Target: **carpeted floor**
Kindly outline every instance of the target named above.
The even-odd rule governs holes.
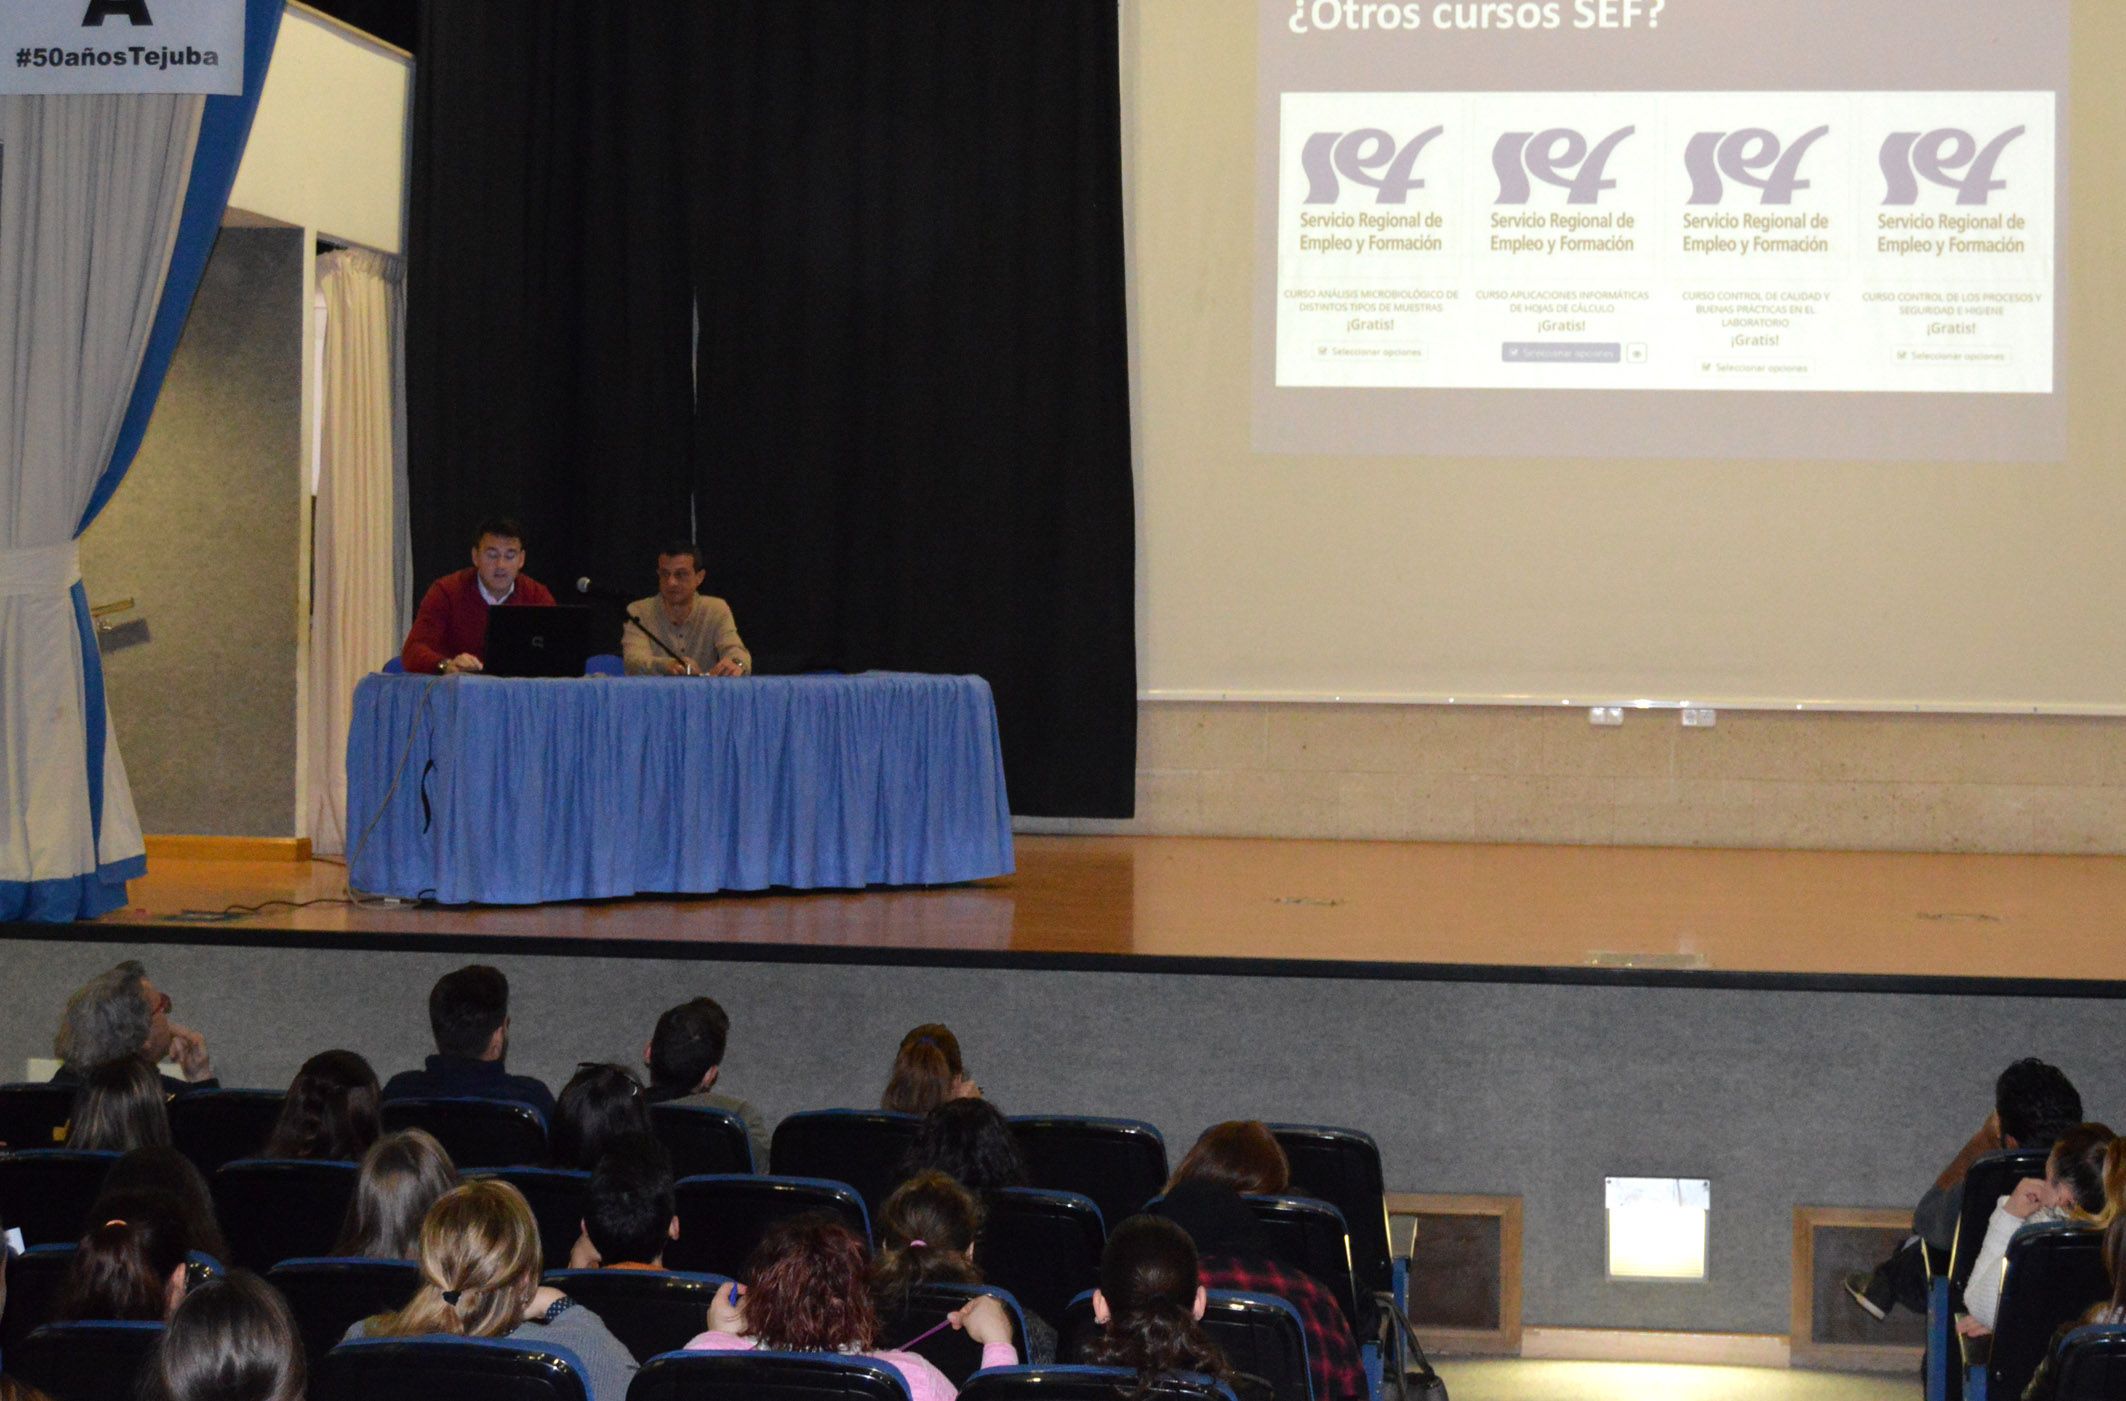
[[[1551,1361],[1443,1359],[1438,1366],[1453,1401],[1916,1401],[1922,1392],[1916,1375],[1905,1376],[1733,1367]]]

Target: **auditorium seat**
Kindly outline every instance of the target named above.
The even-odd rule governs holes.
[[[512,1101],[466,1097],[392,1099],[382,1105],[383,1128],[387,1133],[418,1128],[434,1135],[459,1170],[541,1164],[548,1158],[547,1126],[543,1116],[532,1107]]]
[[[54,1147],[59,1143],[58,1134],[70,1120],[73,1092],[72,1088],[44,1083],[14,1083],[0,1086],[0,1148],[23,1150]]]
[[[647,1362],[629,1389],[627,1401],[909,1401],[908,1385],[897,1368],[865,1357],[814,1353],[732,1352],[671,1353]]]
[[[1270,1382],[1276,1401],[1312,1401],[1312,1383],[1303,1322],[1296,1308],[1286,1300],[1267,1294],[1209,1289],[1202,1325],[1235,1369]],[[1077,1357],[1100,1330],[1093,1312],[1090,1290],[1073,1299],[1064,1318],[1058,1321],[1062,1357]]]
[[[569,1349],[518,1341],[430,1335],[416,1338],[363,1339],[339,1344],[329,1351],[309,1380],[308,1401],[380,1401],[384,1398],[447,1398],[451,1401],[587,1401],[588,1381],[581,1363]]]
[[[2115,1401],[2126,1394],[2126,1325],[2097,1325],[2078,1328],[2063,1341],[2056,1364],[2058,1380],[2055,1401]]]
[[[1034,1188],[1008,1188],[986,1194],[987,1221],[976,1247],[976,1260],[985,1280],[1009,1291],[1026,1310],[1052,1321],[1057,1320],[1074,1296],[1097,1285],[1099,1264],[1106,1240],[1106,1228],[1100,1210],[1084,1195]]]
[[[624,659],[618,654],[591,654],[586,657],[584,667],[584,676],[620,677],[625,675]]]
[[[651,1106],[649,1111],[652,1128],[671,1156],[675,1177],[750,1173],[763,1170],[767,1165],[754,1163],[751,1141],[742,1118],[734,1112],[706,1105],[664,1103]]]
[[[419,1285],[419,1267],[411,1261],[347,1257],[312,1257],[283,1260],[266,1272],[266,1278],[284,1295],[294,1316],[313,1373],[330,1348],[338,1344],[355,1321],[400,1308],[409,1301]]]
[[[74,1255],[76,1244],[35,1245],[7,1262],[5,1310],[0,1310],[0,1359],[4,1359],[34,1329],[48,1321],[63,1276]]]
[[[25,1245],[73,1243],[85,1232],[87,1215],[118,1153],[52,1149],[0,1153],[0,1204],[4,1204],[7,1227],[21,1230]]]
[[[558,1289],[598,1316],[639,1361],[680,1348],[707,1328],[707,1311],[716,1290],[729,1287],[730,1280],[717,1274],[627,1269],[549,1269],[542,1283]]]
[[[212,1177],[211,1190],[217,1214],[230,1247],[232,1264],[262,1272],[284,1260],[329,1255],[336,1243],[355,1189],[358,1167],[350,1161],[251,1159],[227,1163]]]
[[[2060,1327],[2080,1318],[2092,1305],[2109,1299],[2112,1288],[2103,1262],[2102,1231],[2070,1223],[2049,1223],[2023,1228],[2012,1237],[2008,1248],[1989,1361],[1983,1369],[1973,1368],[1965,1390],[1970,1401],[2018,1401]]]
[[[231,1161],[259,1156],[283,1109],[286,1097],[283,1091],[215,1088],[192,1091],[171,1101],[168,1114],[173,1144],[207,1177]]]
[[[901,1180],[901,1167],[920,1121],[917,1116],[882,1110],[833,1109],[801,1112],[785,1117],[775,1128],[771,1142],[771,1168],[776,1175],[819,1178],[848,1183],[857,1191],[873,1214]]]
[[[981,1367],[982,1345],[957,1328],[937,1326],[949,1315],[983,1294],[999,1299],[1012,1323],[1012,1344],[1021,1363],[1031,1362],[1025,1316],[1017,1300],[1007,1291],[992,1285],[932,1283],[910,1289],[906,1308],[888,1317],[882,1311],[879,1347],[912,1351],[929,1361],[957,1387]]]
[[[1021,1367],[990,1369],[975,1375],[959,1393],[959,1401],[1119,1401],[1137,1391],[1137,1373],[1123,1368],[1075,1366]],[[1236,1401],[1232,1389],[1197,1373],[1173,1373],[1156,1380],[1151,1391],[1163,1401]]]
[[[1953,1401],[1961,1395],[1964,1370],[1961,1347],[1954,1331],[1955,1314],[1962,1309],[1962,1292],[1986,1233],[1987,1223],[1997,1201],[2025,1177],[2043,1177],[2046,1152],[2017,1149],[1988,1154],[1977,1159],[1966,1174],[1959,1217],[1947,1261],[1937,1261],[1930,1250],[1927,1259],[1930,1272],[1924,1366],[1927,1401]]]
[[[398,656],[393,656],[380,666],[379,671],[384,674],[393,675],[400,675],[405,674],[402,658]]]
[[[139,1377],[164,1328],[159,1322],[86,1321],[48,1324],[32,1331],[22,1343],[8,1350],[5,1360],[9,1374],[18,1382],[36,1388],[54,1401],[135,1401]]]
[[[682,1232],[664,1254],[671,1268],[740,1277],[754,1247],[773,1223],[809,1211],[825,1210],[838,1214],[853,1231],[869,1242],[869,1218],[855,1190],[843,1183],[816,1179],[753,1175],[704,1175],[679,1180],[675,1199]]]
[[[1407,1262],[1394,1259],[1385,1196],[1384,1176],[1378,1143],[1368,1134],[1351,1128],[1271,1123],[1270,1130],[1285,1152],[1291,1168],[1291,1193],[1329,1202],[1343,1214],[1350,1236],[1352,1263],[1361,1297],[1384,1293],[1392,1294],[1399,1307],[1407,1307]]]
[[[581,1233],[591,1176],[590,1172],[541,1167],[507,1167],[482,1170],[470,1175],[504,1181],[518,1188],[528,1203],[539,1228],[543,1257],[549,1265],[565,1266]]]
[[[1289,1195],[1251,1195],[1243,1198],[1267,1231],[1271,1251],[1281,1260],[1311,1275],[1335,1295],[1361,1345],[1371,1338],[1377,1313],[1370,1298],[1360,1301],[1352,1268],[1348,1229],[1340,1212],[1328,1202]]]
[[[1162,1190],[1169,1170],[1164,1139],[1153,1125],[1136,1120],[1079,1116],[1018,1116],[1009,1123],[1026,1163],[1030,1186],[1078,1193],[1093,1199],[1107,1222],[1117,1223],[1138,1212]]]

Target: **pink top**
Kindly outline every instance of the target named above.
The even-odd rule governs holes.
[[[853,1355],[885,1363],[896,1368],[908,1383],[913,1401],[954,1401],[958,1390],[932,1363],[916,1354],[900,1350],[877,1350]],[[754,1350],[757,1345],[753,1339],[712,1330],[698,1335],[685,1344],[686,1350]],[[982,1354],[982,1368],[1013,1366],[1018,1360],[1015,1348],[1009,1342],[984,1344]]]

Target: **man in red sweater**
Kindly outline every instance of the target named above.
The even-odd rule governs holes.
[[[512,518],[490,518],[480,524],[471,554],[473,565],[437,580],[425,594],[404,645],[401,660],[406,673],[446,674],[482,671],[489,609],[501,606],[555,607],[555,599],[543,585],[521,572],[525,559],[521,528]]]

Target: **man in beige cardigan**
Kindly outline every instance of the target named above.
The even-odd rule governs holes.
[[[629,621],[623,626],[623,649],[626,672],[631,675],[680,675],[743,676],[751,673],[751,658],[737,631],[731,610],[724,599],[699,593],[704,578],[699,547],[688,541],[667,546],[657,557],[658,594],[628,605]]]

